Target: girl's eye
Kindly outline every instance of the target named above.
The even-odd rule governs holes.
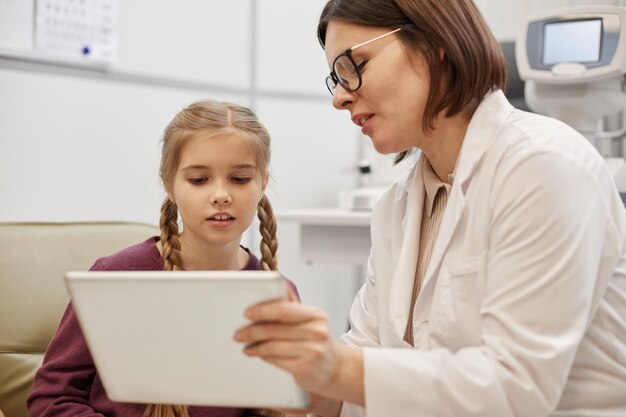
[[[207,182],[209,180],[205,177],[193,177],[188,179],[189,183],[193,184],[194,185],[201,185]]]
[[[232,177],[232,181],[237,184],[243,184],[247,183],[251,181],[251,178],[247,177]]]

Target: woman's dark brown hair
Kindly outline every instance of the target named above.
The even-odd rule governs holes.
[[[502,49],[489,29],[480,12],[472,0],[330,0],[323,9],[318,24],[317,32],[320,43],[324,48],[327,26],[332,20],[362,25],[392,29],[402,28],[398,35],[406,47],[423,54],[428,64],[430,76],[430,87],[423,118],[423,128],[425,132],[433,131],[435,119],[443,110],[446,117],[455,116],[473,102],[477,102],[493,89],[504,89],[506,85],[506,65]],[[396,163],[404,159],[410,151],[404,151],[396,156]]]

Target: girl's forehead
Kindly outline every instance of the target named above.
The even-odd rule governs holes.
[[[236,147],[247,144],[243,137],[239,134],[232,132],[222,133],[224,132],[210,132],[200,131],[189,135],[183,142],[183,148],[204,147],[208,148],[213,147]]]
[[[198,130],[200,131],[191,132],[187,135],[186,142],[202,140],[208,140],[212,139],[219,140],[224,140],[241,138],[241,136],[235,132],[229,131],[226,132],[222,131]]]
[[[240,135],[234,133],[218,134],[213,134],[206,132],[199,132],[187,138],[184,142],[181,151],[179,169],[188,164],[199,165],[224,166],[233,165],[256,165],[256,159],[251,148],[245,139]]]

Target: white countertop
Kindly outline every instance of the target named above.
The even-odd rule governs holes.
[[[352,211],[336,208],[316,208],[314,209],[296,209],[275,211],[275,217],[278,222],[290,222],[298,225],[300,232],[300,253],[303,259],[309,262],[315,261],[328,262],[350,263],[360,266],[365,265],[370,248],[370,225],[371,211]]]
[[[337,208],[316,208],[314,209],[293,209],[276,211],[275,216],[278,221],[288,221],[297,222],[305,225],[328,226],[370,226],[371,211],[350,211]]]

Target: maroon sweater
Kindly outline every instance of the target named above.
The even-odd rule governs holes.
[[[34,381],[33,390],[27,401],[27,406],[32,417],[142,417],[145,409],[145,404],[120,403],[109,400],[98,375],[75,314],[70,302],[63,316],[59,328],[48,346],[41,368],[37,371]],[[132,271],[163,270],[163,262],[156,245],[158,237],[152,237],[145,241],[122,250],[110,256],[98,259],[89,270]],[[242,408],[200,407],[189,407],[190,417],[238,417],[246,415],[246,410]],[[243,270],[259,270],[263,269],[258,259],[251,252],[249,260]],[[289,282],[290,286],[295,290],[293,284]]]

